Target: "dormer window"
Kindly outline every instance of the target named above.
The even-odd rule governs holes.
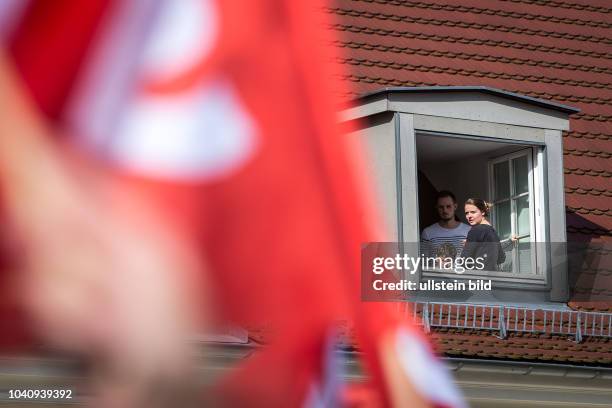
[[[553,266],[550,250],[544,243],[566,242],[563,179],[562,131],[569,128],[569,114],[577,112],[574,108],[485,87],[433,87],[428,88],[389,88],[369,94],[360,99],[357,106],[344,112],[346,120],[360,119],[360,130],[352,136],[363,139],[373,161],[370,169],[376,180],[380,207],[384,209],[384,221],[393,234],[388,240],[406,243],[419,243],[422,230],[437,220],[434,208],[436,191],[449,190],[456,194],[459,220],[464,222],[463,204],[467,198],[479,197],[494,204],[488,218],[502,241],[506,260],[493,270],[472,271],[461,277],[484,276],[496,281],[496,287],[505,290],[528,290],[535,301],[564,301],[567,297],[567,271]],[[425,268],[420,271],[419,280],[441,277],[458,278],[452,272]]]

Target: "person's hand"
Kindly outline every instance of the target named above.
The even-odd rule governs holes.
[[[19,288],[25,305],[32,316],[34,328],[46,343],[91,359],[95,373],[93,384],[99,406],[127,407],[172,406],[173,402],[161,406],[167,394],[184,395],[193,376],[190,367],[192,356],[188,340],[197,328],[199,305],[195,300],[205,298],[200,282],[202,269],[194,249],[137,191],[109,182],[108,173],[94,171],[83,163],[71,167],[66,155],[53,142],[51,131],[25,97],[0,50],[0,135],[0,186],[5,210],[15,236],[23,248],[24,268]]]

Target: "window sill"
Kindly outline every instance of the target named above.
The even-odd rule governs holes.
[[[467,271],[460,274],[449,270],[441,269],[425,269],[421,271],[421,279],[434,278],[438,278],[462,280],[475,279],[488,279],[496,283],[495,287],[512,288],[523,288],[527,289],[531,287],[537,289],[543,289],[547,286],[547,282],[543,276],[534,274],[528,275],[526,274],[518,276],[509,272],[491,271]]]

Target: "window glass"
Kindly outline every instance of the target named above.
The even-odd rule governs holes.
[[[497,200],[508,198],[510,196],[509,171],[509,163],[506,161],[494,165],[494,195],[495,195],[494,199]]]
[[[529,196],[528,195],[520,197],[516,201],[517,223],[517,235],[522,236],[530,233],[530,219]]]
[[[497,204],[494,206],[495,222],[495,227],[499,236],[502,240],[511,237],[511,208],[510,201],[506,201]]]
[[[527,192],[529,188],[528,179],[529,170],[528,169],[528,160],[526,155],[512,160],[514,190],[514,195],[516,195]]]

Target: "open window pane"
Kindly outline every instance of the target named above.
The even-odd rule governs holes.
[[[531,188],[533,176],[530,157],[531,151],[525,149],[510,153],[505,156],[497,157],[490,168],[490,176],[491,195],[494,202],[494,210],[492,214],[492,221],[502,242],[502,246],[506,255],[506,260],[499,270],[524,275],[533,275],[537,269],[535,256],[532,246],[534,227],[533,201],[534,197]],[[513,244],[509,241],[512,236],[522,237]],[[507,194],[509,198],[499,199],[498,194]]]
[[[510,201],[506,201],[501,203],[496,204],[494,208],[495,220],[495,227],[499,236],[502,240],[511,237],[511,205]]]
[[[529,196],[524,196],[516,199],[517,223],[517,235],[521,236],[530,233],[530,217],[529,200]]]
[[[513,168],[514,196],[528,191],[529,187],[528,178],[529,173],[527,156],[522,156],[512,160]]]
[[[504,162],[498,163],[494,165],[494,182],[495,180],[494,189],[494,200],[499,200],[507,198],[510,196],[509,169],[509,162],[505,161]]]

